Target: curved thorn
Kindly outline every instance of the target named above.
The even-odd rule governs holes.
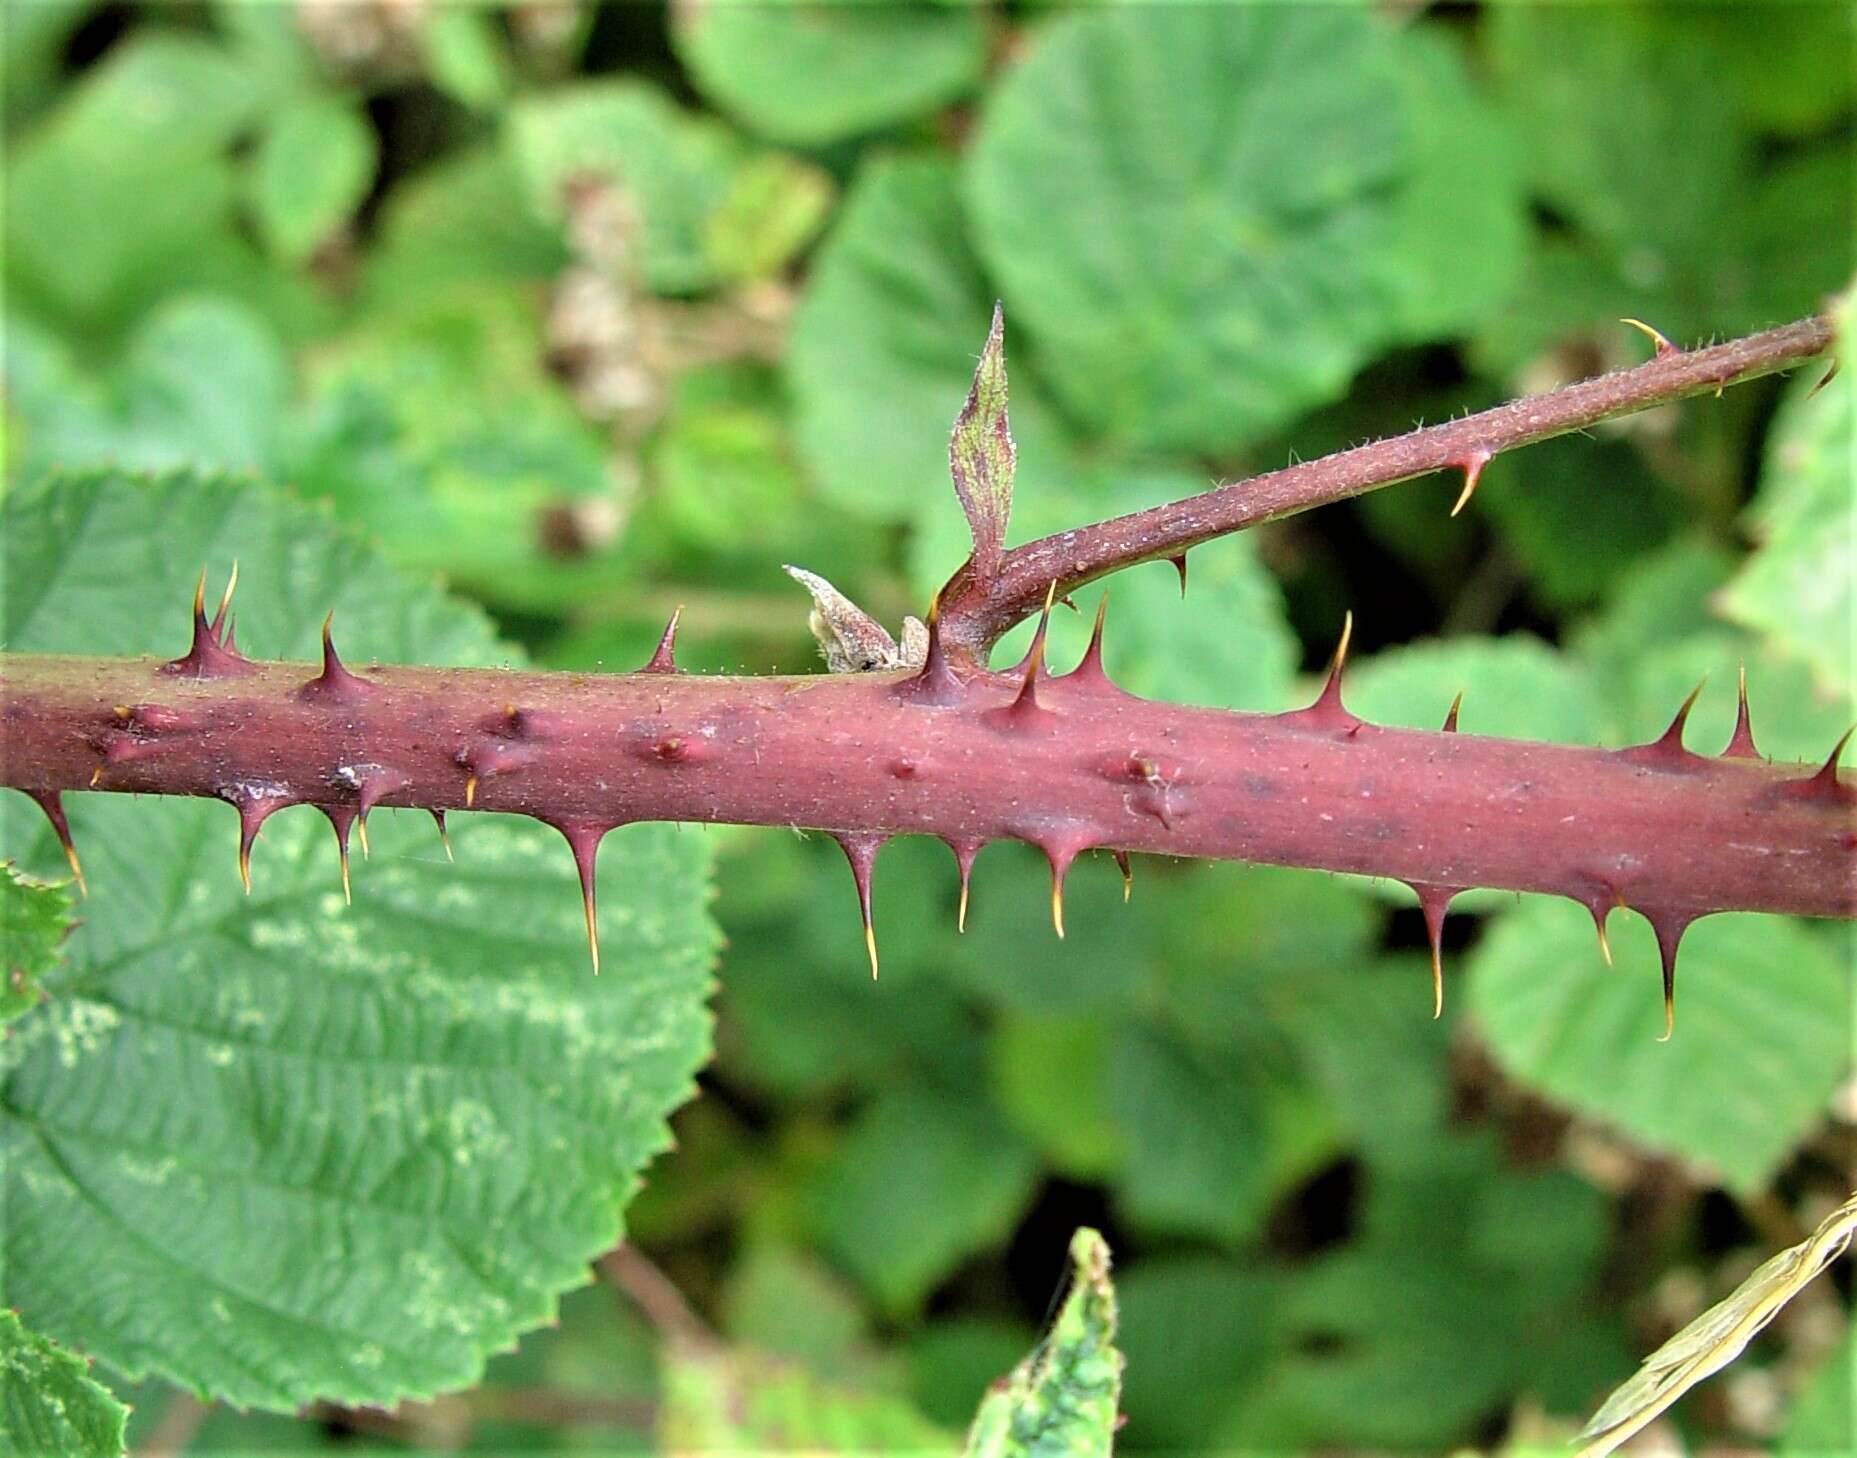
[[[940,590],[931,599],[925,624],[928,642],[922,667],[915,675],[897,684],[892,692],[927,705],[946,705],[959,701],[966,687],[949,662],[942,641],[940,622]]]
[[[1744,662],[1739,669],[1737,719],[1728,744],[1723,753],[1723,757],[1748,758],[1760,758],[1752,732]]]
[[[875,858],[888,837],[881,834],[866,832],[833,833],[850,865],[858,898],[865,942],[873,980],[879,977],[879,963],[871,906],[871,879]]]
[[[1809,399],[1815,396],[1834,380],[1840,372],[1841,361],[1834,359],[1825,373],[1820,379],[1807,393],[1806,398]]]
[[[340,871],[345,903],[352,905],[348,843],[348,833],[354,818],[353,808],[343,805],[333,806],[323,805],[319,807],[328,820],[337,842]]]
[[[1126,905],[1132,896],[1132,867],[1128,852],[1122,849],[1116,849],[1111,852],[1123,878],[1123,898]]]
[[[448,862],[453,862],[454,858],[446,824],[445,811],[440,808],[432,808],[429,812],[435,822],[438,834]]]
[[[638,671],[642,673],[671,674],[678,672],[675,661],[675,643],[677,631],[684,605],[679,604],[673,612],[653,653],[645,665]]]
[[[1664,1031],[1657,1041],[1668,1042],[1674,1034],[1674,985],[1678,951],[1682,937],[1693,918],[1687,916],[1663,915],[1648,911],[1644,913],[1651,922],[1658,946],[1661,966],[1663,1004],[1665,1024]]]
[[[197,626],[204,628],[208,627],[205,612],[205,593],[207,574],[207,567],[203,565],[200,572],[193,601],[193,616]]]
[[[227,621],[227,613],[237,585],[239,573],[239,565],[236,558],[232,565],[226,586],[210,627],[215,636],[220,636],[221,625]]]
[[[977,841],[944,839],[956,859],[960,885],[959,902],[957,917],[957,931],[964,933],[967,916],[972,867],[982,844]]]
[[[1463,472],[1464,480],[1460,493],[1449,513],[1452,518],[1457,517],[1469,502],[1478,488],[1483,469],[1493,457],[1489,449],[1479,448],[1470,452],[1460,461],[1456,463]]]
[[[601,841],[611,826],[599,823],[572,821],[555,824],[567,842],[574,860],[581,891],[586,932],[593,975],[599,976],[600,962],[596,899],[596,860]]]
[[[1095,680],[1108,680],[1102,657],[1106,613],[1109,595],[1106,589],[1099,600],[1090,639],[1084,655],[1069,676]]]
[[[1179,578],[1180,594],[1183,600],[1187,593],[1188,570],[1187,553],[1183,552],[1168,559],[1176,569]]]
[[[1413,889],[1418,898],[1427,930],[1431,960],[1434,1020],[1441,1018],[1443,1006],[1442,936],[1448,906],[1461,888],[1451,888],[1428,885],[1423,886],[1413,885]]]
[[[476,774],[472,774],[467,777],[464,793],[465,808],[470,809],[474,807],[474,801],[478,781]]]
[[[1055,934],[1061,940],[1065,938],[1063,895],[1064,884],[1070,867],[1080,847],[1074,844],[1058,842],[1042,846],[1050,864],[1052,875],[1051,912]]]
[[[356,836],[365,860],[372,857],[367,827],[367,816],[365,811],[358,813],[355,822]]]
[[[28,795],[38,804],[46,816],[60,844],[81,896],[87,899],[88,892],[87,883],[62,804],[59,791],[27,791]]]
[[[1460,711],[1465,691],[1460,690],[1454,698],[1450,706],[1442,726],[1442,732],[1449,733],[1458,733]]]
[[[1618,321],[1637,330],[1653,341],[1656,358],[1677,352],[1676,346],[1661,332],[1643,321],[1635,318],[1625,317]]]

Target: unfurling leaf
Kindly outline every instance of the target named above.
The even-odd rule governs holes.
[[[1071,1240],[1069,1290],[1053,1324],[1039,1345],[1008,1375],[995,1384],[984,1399],[968,1435],[965,1458],[1024,1458],[1033,1454],[1062,1458],[1096,1458],[1110,1453],[1117,1425],[1123,1358],[1113,1345],[1117,1321],[1115,1294],[1108,1275],[1110,1259],[1107,1243],[1097,1231],[1080,1228]]]
[[[1638,1373],[1609,1397],[1579,1436],[1590,1441],[1578,1458],[1603,1458],[1655,1419],[1694,1385],[1731,1363],[1769,1320],[1847,1248],[1857,1227],[1856,1192],[1825,1219],[1808,1239],[1779,1253],[1761,1265],[1732,1294],[1696,1318],[1645,1359]]]
[[[807,621],[830,671],[840,673],[920,667],[926,658],[927,638],[925,625],[913,617],[905,618],[903,642],[899,645],[882,625],[843,595],[826,578],[787,564],[784,570],[811,593],[815,605]]]
[[[1011,508],[1016,448],[1009,429],[1007,376],[1003,353],[1003,311],[996,302],[990,331],[965,403],[956,420],[950,440],[949,454],[952,477],[972,533],[974,571],[984,581],[995,573],[1003,548]]]

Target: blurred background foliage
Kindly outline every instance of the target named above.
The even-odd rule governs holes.
[[[1852,274],[1852,12],[1846,4],[1218,6],[456,3],[438,0],[24,0],[5,9],[6,472],[16,486],[61,465],[251,470],[329,505],[397,564],[478,602],[544,666],[630,668],[683,603],[682,659],[701,671],[806,672],[819,666],[786,561],[823,573],[894,627],[965,555],[945,446],[996,296],[1007,311],[1020,540],[1643,358],[1635,315],[1682,343],[1761,328],[1815,309]],[[637,1245],[720,1341],[690,1344],[603,1289],[583,1290],[472,1392],[388,1414],[327,1408],[294,1419],[204,1409],[154,1382],[134,1392],[133,1442],[201,1451],[434,1446],[486,1451],[925,1444],[958,1428],[1037,1333],[1075,1226],[1103,1228],[1115,1252],[1128,1366],[1124,1451],[1491,1448],[1554,1441],[1647,1349],[1837,1203],[1857,1153],[1849,929],[1735,916],[1702,923],[1686,944],[1678,1038],[1663,1047],[1649,928],[1621,913],[1608,971],[1578,907],[1482,893],[1453,922],[1446,1018],[1431,1022],[1420,920],[1405,889],[1279,870],[1140,862],[1130,905],[1107,858],[1073,878],[1068,942],[1051,939],[1043,861],[1016,845],[983,854],[964,938],[945,850],[904,840],[881,857],[876,912],[885,977],[867,981],[842,859],[829,840],[715,829],[723,951],[716,1057],[628,1217]],[[1464,730],[1615,745],[1655,734],[1704,672],[1691,743],[1724,742],[1744,661],[1764,752],[1818,759],[1851,717],[1851,397],[1845,381],[1808,400],[1816,369],[1499,458],[1463,518],[1447,520],[1457,480],[1424,479],[1196,551],[1186,601],[1164,562],[1114,580],[1107,663],[1136,692],[1256,710],[1293,704],[1354,610],[1357,712],[1432,728],[1462,688]],[[1854,1351],[1845,1294],[1827,1282],[1674,1420],[1683,1443],[1849,1452]],[[1088,619],[1059,615],[1052,657],[1079,653]]]

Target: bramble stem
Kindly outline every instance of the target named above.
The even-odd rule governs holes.
[[[1211,489],[1196,496],[1039,539],[1006,552],[995,575],[981,582],[966,565],[953,576],[940,598],[941,623],[948,651],[963,662],[983,662],[987,651],[1012,626],[1036,613],[1052,581],[1061,595],[1125,566],[1176,556],[1219,536],[1439,470],[1456,468],[1473,478],[1495,455],[1605,421],[1784,370],[1830,349],[1834,325],[1824,317],[1811,317],[1755,335],[1696,350],[1662,350],[1648,362],[1465,417]]]

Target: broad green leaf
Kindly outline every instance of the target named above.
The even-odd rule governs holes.
[[[1857,1195],[1853,1195],[1823,1220],[1809,1238],[1767,1259],[1729,1295],[1686,1325],[1644,1360],[1639,1372],[1610,1395],[1579,1436],[1590,1441],[1581,1451],[1581,1458],[1603,1458],[1667,1409],[1692,1387],[1736,1359],[1758,1332],[1832,1261],[1845,1252],[1857,1227]]]
[[[1401,86],[1412,137],[1413,167],[1408,185],[1399,191],[1396,216],[1398,269],[1392,281],[1399,301],[1391,334],[1396,339],[1427,339],[1460,332],[1485,319],[1507,294],[1524,266],[1528,223],[1522,184],[1520,143],[1507,117],[1483,96],[1448,35],[1416,24],[1402,35]]]
[[[8,329],[5,355],[9,404],[22,430],[7,465],[19,481],[30,480],[50,469],[113,465],[155,471],[189,465],[235,470],[263,470],[273,466],[289,388],[287,360],[277,335],[249,309],[229,299],[193,296],[171,299],[147,314],[128,339],[117,363],[99,378],[85,377],[56,337],[21,322]]]
[[[1737,620],[1770,636],[1787,650],[1809,662],[1823,687],[1848,697],[1857,689],[1857,569],[1853,568],[1852,542],[1857,530],[1857,508],[1852,489],[1852,464],[1857,452],[1857,372],[1849,367],[1817,394],[1808,393],[1819,374],[1808,371],[1794,387],[1769,442],[1752,524],[1761,545],[1723,594],[1726,610]],[[1847,365],[1857,321],[1857,291],[1842,307],[1840,349]]]
[[[127,1408],[88,1373],[87,1363],[23,1326],[16,1311],[0,1310],[0,1450],[15,1458],[115,1458],[123,1452]]]
[[[1469,513],[1493,521],[1507,546],[1527,572],[1532,595],[1551,608],[1573,607],[1600,599],[1684,524],[1691,508],[1649,468],[1639,451],[1628,442],[1567,436],[1498,457],[1486,468]]]
[[[1117,1034],[1108,1016],[1041,1016],[1035,1011],[1008,1010],[996,1023],[988,1045],[992,1090],[1003,1112],[1019,1131],[1035,1141],[1055,1169],[1076,1179],[1098,1178],[1118,1168],[1126,1157],[1125,1140],[1111,1109],[1109,1069]]]
[[[1636,914],[1614,913],[1608,925],[1616,966],[1604,966],[1588,912],[1570,901],[1530,897],[1494,924],[1471,956],[1470,1010],[1500,1065],[1529,1086],[1659,1152],[1681,1155],[1737,1193],[1758,1190],[1784,1158],[1820,1122],[1833,1088],[1849,1070],[1851,977],[1825,942],[1785,919],[1744,914],[1710,916],[1696,923],[1684,938],[1677,973],[1677,1022],[1674,1040],[1663,1044],[1657,956],[1649,926]]]
[[[912,1395],[930,1419],[958,1427],[972,1423],[976,1393],[984,1392],[999,1374],[1011,1368],[1034,1341],[1036,1334],[1026,1322],[987,1316],[957,1316],[920,1325],[907,1338],[906,1353]]]
[[[1136,1023],[1123,1029],[1109,1068],[1109,1103],[1127,1158],[1116,1181],[1117,1205],[1127,1220],[1146,1231],[1202,1237],[1233,1246],[1258,1236],[1272,1200],[1334,1155],[1338,1144],[1325,1104],[1265,1036],[1243,1039],[1217,1048],[1199,1045],[1172,1031]]]
[[[375,815],[371,861],[356,864],[354,907],[344,907],[326,823],[305,807],[270,820],[254,854],[255,894],[244,898],[232,873],[232,814],[218,803],[75,795],[68,812],[92,890],[49,999],[13,1025],[0,1108],[7,1205],[4,1303],[53,1339],[82,1346],[133,1377],[149,1371],[240,1404],[290,1410],[316,1397],[381,1405],[475,1382],[486,1356],[552,1316],[558,1299],[621,1234],[620,1212],[707,1052],[709,965],[716,939],[704,913],[704,842],[663,827],[629,826],[604,846],[601,909],[605,976],[588,975],[578,893],[559,837],[545,828],[491,816],[455,816],[451,866],[423,815]],[[320,513],[253,483],[184,474],[144,481],[101,473],[54,480],[5,498],[5,618],[10,649],[172,654],[182,646],[194,572],[240,560],[239,642],[251,652],[308,659],[329,606],[350,658],[449,664],[510,662],[480,616],[404,580]],[[29,867],[58,863],[36,807],[7,796],[0,831]]]
[[[1051,1325],[1032,1352],[987,1393],[967,1435],[966,1458],[1108,1458],[1118,1426],[1123,1358],[1114,1345],[1117,1317],[1115,1293],[1109,1278],[1109,1248],[1098,1231],[1079,1228],[1069,1246],[1069,1289]]]
[[[1849,58],[1857,41],[1857,15],[1839,0],[1795,0],[1779,5],[1744,5],[1732,1],[1678,7],[1648,6],[1638,9],[1635,17],[1654,42],[1705,43],[1712,59],[1729,81],[1729,89],[1748,121],[1761,129],[1808,135],[1828,126],[1850,105],[1854,83]]]
[[[372,126],[356,104],[331,94],[306,94],[270,116],[251,159],[248,187],[250,204],[261,233],[277,257],[290,262],[304,261],[350,217],[370,189],[378,159],[378,144]]]
[[[1125,1441],[1142,1449],[1199,1451],[1250,1398],[1276,1352],[1289,1338],[1279,1318],[1284,1279],[1280,1273],[1198,1254],[1165,1254],[1127,1263],[1116,1281],[1121,1315],[1120,1344],[1127,1358],[1123,1403],[1129,1418]]]
[[[57,966],[61,945],[72,926],[72,896],[69,889],[19,872],[10,862],[0,861],[0,977],[0,1024],[8,1024],[37,1005],[44,996],[43,979]]]
[[[1719,82],[1708,49],[1691,33],[1652,37],[1626,9],[1505,4],[1492,7],[1488,26],[1490,53],[1501,96],[1525,139],[1530,181],[1545,200],[1618,250],[1629,250],[1640,286],[1658,287],[1676,267],[1695,267],[1699,260],[1683,256],[1708,246],[1724,185],[1740,178],[1748,153],[1730,107],[1696,108],[1694,100]]]
[[[1464,732],[1498,737],[1590,745],[1599,743],[1606,719],[1587,672],[1579,664],[1530,635],[1518,634],[1500,638],[1472,638],[1432,641],[1384,651],[1349,667],[1346,682],[1346,700],[1353,712],[1373,722],[1422,729],[1439,729],[1456,694],[1463,694],[1458,726]]]
[[[954,487],[968,522],[973,543],[972,562],[977,577],[984,583],[996,573],[1003,549],[1011,511],[1016,452],[1008,420],[1008,382],[1004,354],[1002,309],[996,304],[992,322],[967,398],[955,420],[948,451]]]
[[[1818,1366],[1794,1398],[1775,1451],[1783,1458],[1821,1458],[1827,1454],[1848,1452],[1857,1447],[1857,1322]]]
[[[786,1243],[760,1241],[750,1246],[730,1269],[721,1302],[724,1329],[732,1343],[749,1346],[771,1356],[795,1359],[817,1372],[844,1375],[854,1366],[867,1336],[865,1315],[853,1290],[803,1249]]]
[[[253,278],[255,257],[231,232],[232,175],[226,150],[252,119],[258,95],[229,53],[199,38],[146,29],[125,41],[20,142],[8,157],[6,227],[11,285],[44,302],[46,310],[94,325],[119,323],[136,304],[178,285],[217,277],[219,286],[274,293],[278,284]]]
[[[969,1255],[995,1246],[1006,1236],[1031,1192],[1037,1164],[1031,1149],[1006,1126],[997,1113],[967,1090],[958,1098],[913,1081],[884,1090],[863,1110],[822,1175],[814,1199],[817,1238],[827,1252],[889,1310],[900,1313],[916,1308],[937,1282]]]
[[[899,1399],[879,1394],[853,1392],[820,1378],[800,1364],[749,1350],[671,1347],[665,1356],[657,1434],[662,1451],[677,1453],[758,1452],[953,1454],[953,1440]]]
[[[700,91],[751,128],[782,142],[817,144],[910,119],[958,97],[979,79],[987,47],[985,20],[978,7],[865,0],[854,3],[813,3],[809,0],[780,0],[770,4],[710,4],[683,6],[673,12],[672,41]]]
[[[966,240],[952,164],[930,153],[869,161],[860,169],[818,258],[791,332],[785,362],[796,405],[798,443],[824,494],[833,503],[885,521],[960,520],[946,505],[949,428],[972,381],[977,343],[987,338],[991,293]],[[1021,507],[1063,484],[1063,433],[1036,393],[1024,351],[1015,344],[1013,431],[1018,444],[1017,499]],[[967,553],[962,547],[940,568],[939,585]]]
[[[651,84],[630,78],[588,80],[525,98],[510,110],[507,137],[534,209],[546,220],[561,220],[594,183],[610,190],[599,227],[583,230],[611,255],[598,260],[618,272],[633,272],[658,293],[690,293],[712,283],[715,271],[706,239],[714,217],[727,199],[743,144],[712,118],[685,112]]]
[[[1396,185],[1412,159],[1393,35],[1365,10],[1347,7],[1193,6],[1157,10],[1117,9],[1059,17],[1037,35],[1030,55],[992,92],[963,177],[977,244],[1065,406],[1091,430],[1137,447],[1210,451],[1232,447],[1337,394],[1398,316],[1382,262],[1402,240]]]

